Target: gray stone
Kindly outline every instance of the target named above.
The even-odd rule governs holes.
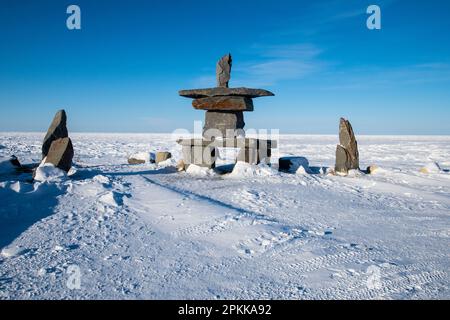
[[[349,153],[345,148],[340,145],[337,145],[336,152],[336,156],[335,171],[336,173],[347,174],[351,166],[351,157]]]
[[[359,155],[357,143],[352,127],[349,121],[341,117],[340,122],[339,131],[339,135],[340,145],[345,148],[349,152],[350,160],[348,169],[359,169]]]
[[[349,121],[341,117],[339,128],[339,139],[340,143],[337,147],[336,152],[336,156],[335,173],[341,173],[346,174],[350,170],[355,169],[359,169],[359,154],[356,139],[351,125]]]
[[[46,157],[49,151],[52,142],[58,139],[68,137],[68,131],[66,126],[67,118],[65,110],[59,110],[56,114],[48,130],[43,142],[42,149],[42,158]]]
[[[254,111],[253,103],[252,99],[247,97],[231,96],[217,96],[215,97],[211,97],[201,98],[193,100],[192,104],[195,109],[205,110],[220,111]]]
[[[231,76],[232,58],[230,54],[228,54],[224,56],[217,62],[216,69],[217,87],[223,87],[228,88]]]
[[[225,137],[229,137],[230,130],[236,130],[243,129],[245,125],[244,119],[242,111],[222,111],[218,112],[214,111],[207,111],[205,117],[205,122],[204,126],[203,131],[204,136],[208,138],[216,137],[220,136]]]
[[[170,152],[157,152],[155,158],[156,165],[157,164],[161,162],[165,161],[171,158],[172,156]]]
[[[49,149],[48,153],[46,157],[45,163],[50,163],[62,170],[68,172],[71,168],[73,156],[74,155],[73,146],[70,138],[66,137],[67,138],[61,138],[53,141]]]
[[[266,146],[259,146],[259,148],[241,148],[239,151],[236,161],[242,161],[250,164],[255,165],[262,163],[269,164],[270,162],[271,153],[271,149]]]
[[[218,152],[217,148],[209,146],[199,145],[194,145],[190,146],[182,146],[183,161],[186,169],[189,164],[194,164],[203,167],[214,168],[216,159],[218,156]]]
[[[217,87],[215,88],[194,89],[188,90],[180,90],[179,95],[184,97],[196,99],[208,97],[225,96],[238,96],[251,98],[255,98],[269,96],[275,96],[272,92],[262,89],[254,89],[242,87],[234,88]]]

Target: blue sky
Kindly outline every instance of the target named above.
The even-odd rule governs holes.
[[[177,128],[193,129],[193,120],[203,120],[205,113],[193,109],[190,100],[178,96],[177,90],[215,86],[215,63],[224,53],[232,52],[233,58],[231,86],[244,86],[272,90],[277,96],[255,99],[255,112],[245,114],[246,128],[275,128],[284,133],[328,134],[337,132],[339,116],[349,117],[357,134],[450,134],[450,1],[362,0],[301,1],[297,0],[186,1],[148,0],[111,1],[1,0],[0,8],[0,131],[45,131],[55,111],[63,107],[68,112],[69,130],[95,132],[170,132]],[[66,7],[71,4],[80,5],[82,15],[82,30],[69,31],[66,27]],[[371,4],[380,5],[382,14],[382,30],[366,29],[366,9]]]

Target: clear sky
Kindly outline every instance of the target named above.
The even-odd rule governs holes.
[[[1,0],[0,5],[0,131],[45,131],[57,109],[63,108],[67,111],[70,131],[107,132],[170,132],[177,128],[193,129],[193,120],[203,120],[205,112],[192,109],[191,100],[177,96],[177,90],[215,86],[215,63],[224,53],[232,52],[233,58],[231,86],[244,86],[272,90],[277,96],[255,99],[255,112],[245,114],[246,128],[275,128],[284,133],[337,133],[339,116],[349,117],[357,134],[450,134],[450,1],[380,0],[365,1],[359,0],[304,1],[294,0],[187,1],[149,0],[106,1],[100,0]],[[371,3],[381,6],[382,30],[368,30],[366,26],[366,9]],[[67,30],[66,25],[66,7],[75,3],[81,7],[81,30]]]

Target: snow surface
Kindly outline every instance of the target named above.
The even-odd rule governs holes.
[[[306,157],[310,169],[300,174],[278,172],[276,152],[272,167],[238,164],[232,174],[221,175],[194,168],[189,172],[177,172],[175,165],[182,150],[168,134],[70,134],[74,143],[76,172],[64,179],[31,182],[28,175],[10,176],[0,174],[0,299],[108,299],[112,298],[213,299],[450,299],[450,218],[450,136],[358,136],[362,169],[372,164],[380,167],[373,176],[354,171],[348,178],[326,174],[333,165],[337,136],[282,135],[278,156]],[[0,159],[15,154],[22,163],[39,163],[43,133],[0,133]],[[174,158],[163,165],[149,164],[127,165],[129,154],[169,150]],[[420,169],[435,161],[441,168],[434,174],[422,174]],[[80,270],[80,289],[70,285],[73,270]]]

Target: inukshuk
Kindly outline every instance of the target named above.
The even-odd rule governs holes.
[[[216,68],[217,87],[204,89],[182,90],[178,92],[180,96],[194,99],[192,103],[193,107],[198,110],[206,110],[205,120],[203,130],[203,139],[182,139],[177,142],[183,146],[183,158],[185,164],[195,164],[200,166],[215,167],[215,161],[218,154],[217,147],[237,148],[241,149],[236,161],[244,161],[255,165],[261,161],[270,162],[271,148],[276,148],[275,141],[258,139],[246,139],[244,129],[245,124],[243,112],[249,112],[254,111],[253,98],[275,95],[267,90],[244,88],[228,88],[231,75],[232,60],[231,55],[227,54],[218,61]]]

